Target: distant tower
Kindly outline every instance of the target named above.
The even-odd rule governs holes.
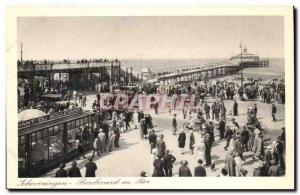
[[[23,44],[21,42],[21,51],[20,52],[21,56],[19,57],[21,57],[21,61],[23,61]]]

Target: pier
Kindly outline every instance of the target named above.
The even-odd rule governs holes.
[[[76,86],[81,86],[83,89],[89,85],[89,81],[93,76],[100,82],[112,83],[117,83],[125,85],[134,82],[139,81],[132,68],[125,67],[119,60],[101,60],[79,60],[47,61],[18,61],[18,67],[17,65],[18,74],[18,78],[26,78],[32,81],[35,76],[41,76],[47,78],[48,82],[49,80],[50,87],[53,82],[55,74],[58,74],[59,80],[61,80],[62,74],[67,74],[66,79],[68,80]]]

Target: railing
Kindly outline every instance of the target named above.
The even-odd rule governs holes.
[[[170,77],[177,76],[183,74],[187,74],[191,73],[198,72],[202,71],[216,68],[227,67],[238,66],[238,64],[228,63],[224,62],[222,63],[216,63],[205,66],[200,67],[198,66],[199,67],[194,67],[193,69],[185,71],[175,70],[177,72],[173,72],[168,74],[158,76],[158,79],[161,79],[166,77]]]

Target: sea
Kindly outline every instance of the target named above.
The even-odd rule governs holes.
[[[218,63],[228,61],[228,59],[220,58],[210,58],[206,59],[120,59],[123,65],[127,67],[132,67],[134,72],[141,72],[143,68],[149,68],[153,72],[173,71],[176,69],[191,67],[200,66],[204,67],[209,65]],[[244,69],[243,71],[245,74],[264,75],[284,75],[284,58],[269,58],[269,67],[249,68]]]

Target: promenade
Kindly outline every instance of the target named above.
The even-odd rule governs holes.
[[[140,134],[139,129],[132,129],[127,132],[121,134],[120,143],[120,148],[116,148],[111,153],[107,153],[100,157],[96,155],[94,160],[98,167],[96,174],[97,177],[138,177],[141,171],[146,171],[147,176],[151,176],[153,171],[152,158],[150,154],[150,148],[148,140],[144,140],[140,139]],[[164,111],[159,111],[159,115],[155,115],[153,109],[148,112],[152,116],[154,125],[156,125],[155,130],[158,135],[163,134],[167,147],[177,160],[174,164],[173,172],[174,176],[178,176],[178,171],[181,160],[187,160],[192,173],[193,174],[194,168],[197,164],[197,160],[195,155],[192,155],[189,149],[189,137],[190,133],[186,132],[187,138],[186,140],[185,153],[181,155],[181,151],[178,147],[178,134],[184,122],[186,122],[183,118],[182,111],[177,110],[171,113],[177,113],[178,132],[176,136],[172,135],[172,115]],[[285,124],[285,109],[283,104],[276,104],[277,110],[277,121],[273,123],[271,113],[271,104],[263,103],[259,101],[246,101],[242,102],[235,96],[234,98],[236,99],[239,106],[239,115],[235,117],[240,126],[244,125],[247,119],[247,109],[255,103],[257,104],[258,110],[257,116],[260,122],[268,127],[269,131],[268,134],[264,134],[265,146],[270,144],[281,134],[281,129]],[[215,176],[219,175],[221,170],[224,166],[226,152],[224,151],[224,147],[227,141],[219,141],[218,132],[215,132],[215,141],[213,145],[211,154],[212,158],[212,162],[216,165],[215,171],[211,171],[210,167],[206,168],[207,174],[209,176]],[[252,176],[254,165],[253,156],[251,152],[245,152],[244,155],[245,160],[243,163],[243,167],[248,170],[248,176]],[[227,109],[226,118],[228,122],[232,117],[229,113],[233,106],[233,101],[224,100],[224,102]],[[87,95],[87,109],[91,109],[93,101],[97,98],[95,94]],[[85,168],[84,166],[88,159],[77,160],[77,162],[83,176],[85,173]],[[53,176],[57,168],[44,175],[45,177]],[[196,144],[199,140],[200,134],[195,132],[194,132]],[[215,100],[208,97],[207,102],[210,104]],[[67,169],[71,166],[69,161],[66,167]],[[86,156],[92,155],[90,151]]]

